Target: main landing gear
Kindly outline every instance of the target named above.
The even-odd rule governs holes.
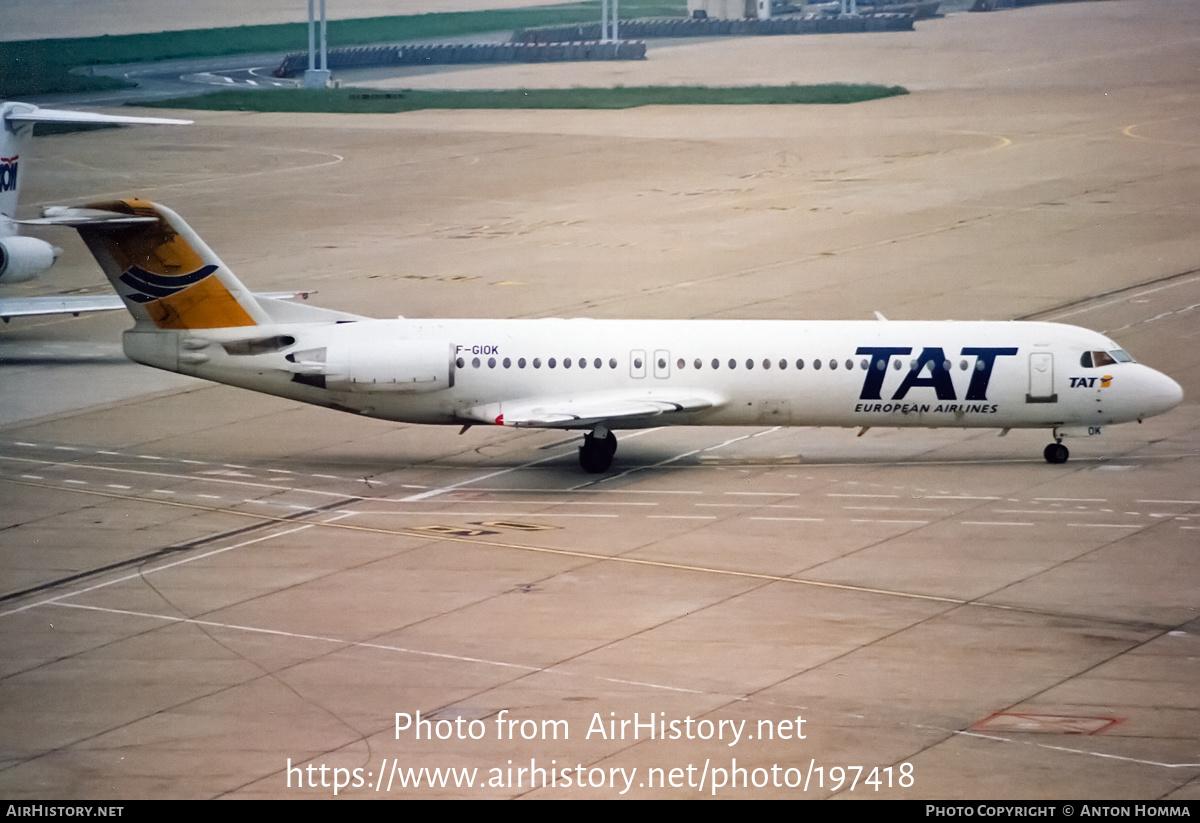
[[[588,473],[602,473],[610,467],[617,448],[617,439],[612,432],[602,427],[598,427],[585,435],[583,443],[579,449],[579,458],[582,469]]]
[[[1069,457],[1069,451],[1067,447],[1062,445],[1061,441],[1057,441],[1046,446],[1044,450],[1044,457],[1047,462],[1053,464],[1061,464],[1066,462]]]

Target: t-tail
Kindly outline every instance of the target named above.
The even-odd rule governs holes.
[[[26,172],[22,156],[26,154],[36,123],[129,125],[136,124],[188,124],[193,121],[162,118],[150,118],[45,109],[26,103],[0,101],[0,284],[16,283],[34,279],[52,266],[61,250],[40,239],[18,235],[17,212],[21,183]]]
[[[152,326],[160,330],[198,330],[266,325],[274,321],[255,297],[201,239],[176,213],[164,207],[137,199],[95,203],[83,209],[67,209],[50,212],[46,217],[74,225],[140,327]]]
[[[360,319],[354,315],[304,305],[251,292],[183,219],[170,209],[138,198],[95,203],[82,207],[54,207],[46,210],[42,219],[30,223],[75,227],[134,319],[136,325],[125,334],[125,352],[132,360],[168,370],[191,372],[188,366],[209,361],[208,355],[198,354],[216,340],[227,344],[238,339],[251,348],[301,324],[328,324]]]

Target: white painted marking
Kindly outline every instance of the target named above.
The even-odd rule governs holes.
[[[1018,509],[995,509],[994,512],[1007,514],[1011,513],[1026,514],[1049,515],[1074,515],[1075,512],[1049,510],[1041,509],[1036,510]]]
[[[1164,504],[1193,505],[1200,505],[1200,501],[1196,500],[1155,499],[1154,499],[1141,499],[1133,501],[1137,503]]]
[[[749,520],[768,521],[799,522],[824,522],[824,518],[789,517],[767,517],[750,517]]]
[[[888,498],[893,499],[901,497],[897,494],[880,494],[858,493],[826,493],[825,496],[832,497],[865,498]]]
[[[79,449],[75,447],[64,446],[58,445],[60,446],[53,446],[54,450],[71,451],[78,451]]]
[[[931,495],[924,498],[930,500],[998,500],[1003,498],[996,496],[955,495]],[[922,499],[918,497],[916,499]]]
[[[239,548],[273,539],[314,527],[314,524],[306,524],[291,529],[255,538],[223,548],[213,550],[171,562],[162,566],[139,570],[107,581],[25,605],[8,611],[0,612],[0,618],[45,605],[53,604],[58,605],[59,601],[74,597],[130,580],[137,579],[146,575],[153,574]],[[341,518],[333,518],[325,522],[333,522]]]
[[[37,447],[39,444],[29,442],[21,441],[17,441],[14,445],[25,447]]]
[[[570,452],[551,454],[546,457],[517,466],[496,471],[474,478],[399,499],[399,502],[415,502],[425,500],[474,483],[500,476],[546,462],[567,456]]]
[[[958,730],[943,730],[953,734],[1005,743],[1026,745],[1051,750],[1093,757],[1160,767],[1165,768],[1186,768],[1190,769],[1200,767],[1200,762],[1194,763],[1170,763],[1154,761],[1117,755],[1101,752],[1089,751],[1042,743],[1026,739],[1015,740],[998,736]]]
[[[359,516],[418,516],[428,518],[450,516],[473,516],[515,518],[521,517],[534,518],[557,517],[588,518],[620,518],[618,514],[563,513],[547,512],[514,512],[510,510],[474,511],[447,511],[357,510],[353,513]]]
[[[26,479],[40,480],[45,479],[41,476],[28,474],[19,475],[21,478]]]
[[[1076,498],[1054,497],[1036,497],[1034,501],[1051,502],[1099,502],[1101,503],[1108,502],[1106,498]]]
[[[998,521],[959,521],[963,525],[1003,526],[1034,526],[1032,522]]]
[[[66,484],[85,485],[89,484],[85,481],[73,479],[65,479],[63,482]]]
[[[158,456],[152,455],[136,455],[138,458],[148,460],[154,460],[156,461],[164,459]]]
[[[1093,528],[1113,528],[1136,529],[1142,528],[1142,524],[1123,524],[1087,523],[1070,523],[1067,525],[1072,527]]]
[[[1196,278],[1189,278],[1184,280],[1166,284],[1131,295],[1122,295],[1103,303],[1097,303],[1085,306],[1069,312],[1060,313],[1052,316],[1057,320],[1092,311],[1111,305],[1122,303],[1132,299],[1182,285],[1188,285],[1196,280]]]
[[[281,491],[280,487],[268,483],[212,478],[201,478],[196,475],[129,469],[110,466],[103,466],[80,463],[71,463],[70,466],[74,469],[90,470],[149,477],[194,481],[200,479],[207,483],[216,484],[229,484]],[[291,487],[286,491],[330,497],[356,497],[356,495],[297,487]],[[12,461],[52,466],[59,464],[43,460],[10,457],[5,455],[0,455],[0,460]]]
[[[197,494],[196,496],[200,498],[219,500],[221,497],[216,495],[206,494]]]
[[[656,507],[661,504],[654,502],[616,501],[584,501],[562,500],[514,500],[504,502],[509,505],[534,505],[567,506],[640,507]],[[435,504],[445,505],[450,504],[478,504],[480,500],[450,500],[448,501],[431,501]]]
[[[527,671],[540,671],[544,667],[509,663],[487,659],[410,649],[403,647],[357,641],[349,641],[344,639],[312,635],[190,618],[182,618],[174,616],[72,603],[53,603],[57,606],[166,621],[166,622],[196,625],[328,643],[332,643],[346,646],[399,652],[428,657],[520,669]]]
[[[730,439],[713,446],[696,449],[681,453],[649,466],[638,467],[627,470],[610,477],[602,478],[596,481],[590,481],[575,488],[583,488],[603,482],[610,482],[641,471],[650,470],[662,467],[691,456],[705,452],[714,451],[736,442],[755,436],[754,434],[749,434]],[[646,432],[656,431],[659,429],[651,429]],[[631,435],[624,439],[630,439]]]
[[[791,492],[758,492],[736,491],[728,491],[723,494],[730,495],[750,496],[791,497],[799,496],[799,493]]]
[[[886,506],[858,506],[844,505],[840,508],[847,510],[884,511],[901,511],[910,512],[914,511],[923,512],[943,512],[948,509],[933,507],[918,507],[896,506],[892,507]]]
[[[648,515],[647,519],[667,519],[690,520],[717,520],[716,516],[697,516],[675,515]]]
[[[927,525],[929,521],[916,520],[882,519],[851,519],[851,522],[860,523],[896,524]]]

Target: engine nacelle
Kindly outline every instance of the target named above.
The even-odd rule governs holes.
[[[333,344],[325,348],[296,351],[285,358],[298,367],[296,371],[300,381],[339,391],[364,392],[426,392],[443,390],[454,386],[453,348],[447,341],[353,339]]]
[[[61,250],[39,239],[21,236],[0,237],[0,283],[16,283],[33,279],[53,265]]]

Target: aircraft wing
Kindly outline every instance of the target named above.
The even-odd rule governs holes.
[[[123,309],[125,305],[117,294],[105,295],[70,296],[62,297],[25,297],[0,299],[0,319],[6,322],[13,317],[21,317],[60,314],[72,314]]]
[[[604,423],[621,424],[648,422],[655,418],[702,411],[723,405],[727,400],[722,396],[708,391],[651,391],[633,392],[625,391],[592,393],[546,398],[527,398],[475,407],[459,414],[466,418],[492,424],[519,427],[556,428],[568,429],[585,428]]]
[[[78,315],[85,313],[116,310],[125,308],[122,298],[115,294],[102,295],[77,295],[56,297],[50,296],[6,298],[0,298],[0,317],[6,324],[12,317],[25,317],[64,314]],[[282,300],[307,299],[312,291],[278,292],[256,293],[256,296]]]

